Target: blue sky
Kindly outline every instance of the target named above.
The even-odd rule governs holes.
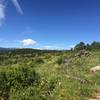
[[[59,49],[65,49],[73,47],[76,44],[81,41],[85,42],[86,43],[90,43],[93,41],[100,41],[100,0],[0,0],[0,47],[23,47],[40,48]]]

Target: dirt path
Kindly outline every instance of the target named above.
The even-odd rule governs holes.
[[[100,93],[97,93],[95,96],[87,100],[100,100]]]

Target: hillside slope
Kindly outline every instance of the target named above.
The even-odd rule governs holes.
[[[92,72],[91,73],[91,68],[95,67],[100,65],[100,52],[93,52],[92,50],[88,56],[84,55],[81,55],[81,57],[77,56],[76,57],[74,52],[67,51],[69,52],[56,52],[42,53],[42,55],[33,54],[30,56],[24,56],[20,54],[6,54],[2,56],[0,56],[1,57],[0,64],[0,98],[4,100],[87,100],[92,97],[96,95],[96,93],[100,93],[100,71]]]

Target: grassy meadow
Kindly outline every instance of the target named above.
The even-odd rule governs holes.
[[[84,55],[79,56],[75,56],[75,52],[71,51],[61,51],[43,52],[42,50],[40,54],[40,52],[30,53],[28,51],[28,55],[25,51],[25,54],[19,53],[19,51],[15,52],[9,51],[1,53],[0,54],[0,100],[87,100],[96,94],[100,92],[100,73],[99,71],[95,72],[96,73],[90,71],[91,68],[100,65],[100,52],[98,51],[90,51],[88,56]],[[21,49],[20,52],[22,51]]]

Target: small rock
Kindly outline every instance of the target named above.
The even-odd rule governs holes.
[[[100,71],[100,66],[98,66],[91,68],[90,71],[93,72]]]

